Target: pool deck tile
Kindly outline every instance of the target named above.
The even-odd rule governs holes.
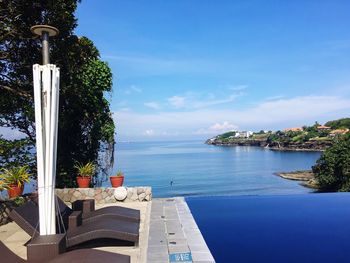
[[[160,262],[165,263],[181,262],[186,263],[216,263],[196,223],[184,198],[180,197],[174,198],[157,198],[152,200],[149,229],[149,238],[147,254],[147,262],[152,263],[156,263]],[[190,255],[192,257],[192,261],[188,261],[188,258],[180,256]],[[186,258],[187,261],[179,261],[179,258]]]

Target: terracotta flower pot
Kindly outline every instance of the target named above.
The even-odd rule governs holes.
[[[110,179],[112,187],[119,187],[123,185],[124,177],[125,176],[110,176]]]
[[[14,198],[22,195],[24,190],[24,185],[20,186],[22,187],[17,187],[19,186],[15,184],[11,184],[10,186],[9,184],[8,194],[9,198]]]
[[[77,183],[79,188],[89,188],[91,180],[91,177],[90,176],[80,177],[82,176],[78,176],[76,177]]]

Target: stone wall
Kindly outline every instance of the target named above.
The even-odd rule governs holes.
[[[55,189],[57,196],[65,202],[69,202],[71,203],[77,200],[90,199],[95,199],[96,204],[101,204],[121,202],[139,202],[150,201],[152,198],[152,194],[151,187],[130,187],[106,188],[100,187],[102,188],[73,188]]]

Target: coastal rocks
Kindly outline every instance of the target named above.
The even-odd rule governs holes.
[[[273,150],[277,150],[302,151],[322,151],[331,146],[334,144],[334,141],[330,140],[319,141],[313,140],[314,141],[309,141],[301,143],[293,142],[279,143],[272,143],[268,146]]]
[[[286,172],[282,172],[274,173],[277,175],[285,179],[292,180],[301,181],[301,183],[300,184],[304,186],[309,188],[318,189],[318,186],[317,181],[315,178],[315,176],[311,170],[304,170],[300,171]]]
[[[115,189],[114,192],[114,196],[117,201],[123,201],[127,196],[127,189],[124,187],[119,187]]]
[[[267,144],[266,140],[250,139],[241,139],[227,140],[215,139],[213,140],[211,139],[206,141],[206,144],[212,145],[223,146],[254,146],[263,147],[267,146]]]
[[[73,202],[77,200],[90,199],[95,199],[96,204],[102,204],[120,202],[137,202],[152,201],[152,192],[151,187],[130,187],[106,188],[100,187],[102,188],[75,188],[55,189],[57,196],[65,202]]]
[[[302,170],[302,171],[284,172],[280,172],[275,174],[285,179],[301,181],[308,181],[312,179],[314,179],[314,175],[312,171],[310,170]]]
[[[272,150],[289,151],[322,151],[334,144],[334,140],[311,140],[304,142],[297,142],[289,141],[285,142],[273,141],[268,142],[267,139],[247,139],[241,138],[243,139],[210,139],[205,142],[206,144],[220,146],[250,146],[265,147]]]

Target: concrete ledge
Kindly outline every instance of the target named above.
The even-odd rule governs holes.
[[[55,189],[57,196],[65,202],[69,202],[72,203],[77,200],[91,199],[95,199],[96,204],[104,204],[120,202],[146,202],[152,200],[152,192],[151,187],[123,187],[113,188],[109,187],[105,188],[101,187],[102,188],[73,188]]]
[[[175,262],[198,263],[216,263],[197,225],[184,198],[180,197],[175,198],[157,198],[152,200],[149,230],[147,256],[147,262],[158,263],[171,263]]]

